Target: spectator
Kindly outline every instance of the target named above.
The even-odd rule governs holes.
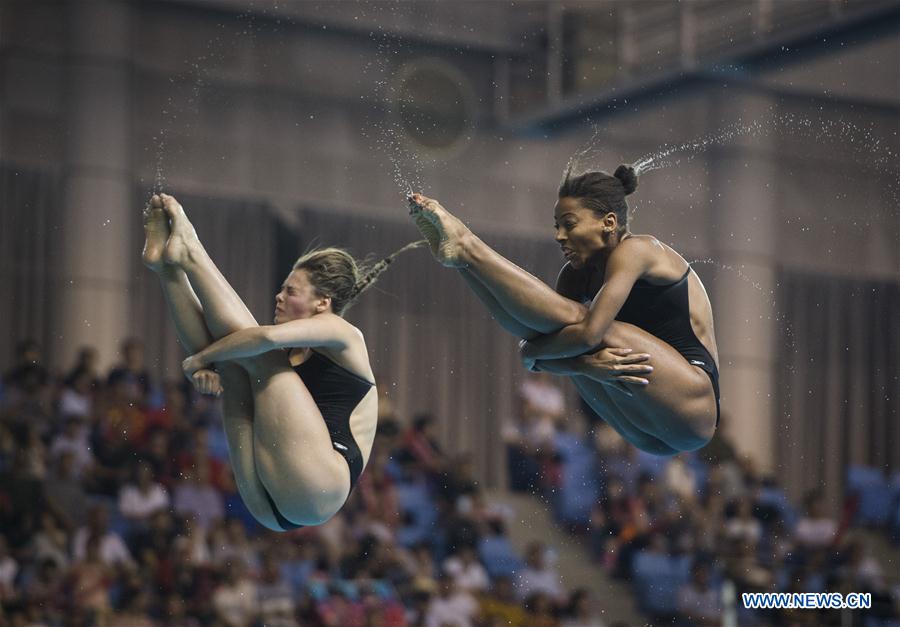
[[[830,546],[835,540],[838,527],[836,520],[826,514],[824,510],[824,502],[820,491],[812,491],[805,496],[805,514],[797,523],[795,534],[797,543],[802,547],[809,550],[815,550]]]
[[[525,600],[533,594],[539,592],[546,594],[554,603],[561,603],[565,602],[564,593],[560,581],[560,575],[547,562],[547,549],[541,542],[532,542],[526,552],[526,566],[516,576],[516,595],[521,600]]]
[[[14,585],[14,581],[19,571],[19,564],[10,553],[6,537],[0,534],[0,603],[7,603],[14,599],[17,595]]]
[[[443,565],[444,572],[453,579],[455,585],[458,589],[474,593],[485,591],[489,588],[489,581],[486,571],[477,558],[474,548],[470,546],[462,546],[457,553],[447,558]]]
[[[86,513],[88,509],[88,497],[83,484],[74,473],[75,457],[72,451],[63,450],[58,457],[53,471],[43,484],[43,490],[47,506],[58,518],[65,528],[72,530],[84,524]]]
[[[221,547],[213,542],[213,561],[221,565],[223,564],[227,567],[229,560],[235,560],[254,570],[258,567],[260,560],[258,547],[248,538],[245,529],[238,519],[228,519],[222,524],[221,534],[216,536],[222,539]]]
[[[86,419],[92,415],[93,405],[93,392],[94,388],[91,373],[83,369],[77,369],[67,379],[59,398],[58,409],[60,415],[67,416],[75,416]]]
[[[114,468],[120,467],[130,462],[145,440],[147,429],[147,415],[142,405],[143,396],[139,387],[127,378],[118,377],[109,385],[102,396],[92,437],[92,449],[98,461],[107,467]]]
[[[428,605],[425,615],[425,627],[473,627],[478,611],[478,605],[474,597],[468,592],[457,588],[450,577],[444,576],[438,579],[437,592]]]
[[[290,585],[284,580],[276,557],[271,553],[266,553],[263,557],[262,570],[258,586],[260,621],[268,627],[296,627],[297,623],[294,618],[295,606]]]
[[[438,474],[446,468],[446,460],[437,442],[435,430],[436,422],[433,416],[429,414],[423,413],[415,416],[412,424],[405,432],[402,441],[402,446],[406,454],[415,461],[425,470],[433,474]]]
[[[591,593],[585,589],[578,589],[572,593],[564,612],[564,619],[560,622],[560,627],[605,627],[605,623],[594,610],[592,607],[592,602]]]
[[[259,609],[258,587],[248,575],[246,564],[239,559],[235,559],[223,569],[223,579],[221,584],[215,591],[213,595],[213,603],[216,619],[229,627],[249,627],[257,620]]]
[[[136,386],[145,398],[151,392],[151,379],[144,363],[144,343],[135,338],[126,338],[120,345],[121,362],[112,368],[107,379],[107,384],[112,387],[124,382],[131,386]]]
[[[15,351],[15,364],[3,376],[4,383],[8,386],[16,389],[30,396],[39,392],[42,388],[46,387],[49,380],[49,373],[42,363],[41,347],[37,342],[31,339],[27,339],[17,343]]]
[[[553,375],[544,372],[528,375],[522,385],[520,390],[522,401],[522,435],[530,447],[539,450],[545,450],[552,449],[557,426],[564,418],[565,412],[565,402],[562,390],[555,381]]]
[[[101,382],[99,377],[97,364],[98,360],[98,352],[94,347],[88,346],[81,346],[78,351],[75,364],[71,370],[65,375],[64,382],[65,386],[72,386],[75,380],[83,374],[86,374],[90,389],[95,390],[101,386]]]
[[[182,531],[175,539],[175,547],[186,551],[192,564],[199,566],[203,566],[209,564],[211,560],[211,553],[209,547],[207,530],[200,526],[194,516],[189,515],[182,520]]]
[[[225,478],[226,463],[210,455],[209,432],[207,426],[198,425],[191,428],[189,445],[177,455],[177,467],[183,474],[187,469],[204,468],[208,483],[215,489],[220,491],[226,489],[228,483]]]
[[[28,475],[38,480],[42,480],[46,477],[47,471],[47,461],[48,455],[46,447],[38,430],[37,424],[28,424],[25,428],[25,440],[23,444],[23,451],[25,464],[24,469]]]
[[[149,430],[161,430],[170,431],[183,428],[188,424],[187,403],[184,392],[180,386],[180,382],[169,381],[163,384],[163,406],[149,409],[147,413]]]
[[[871,590],[881,590],[884,586],[883,573],[880,564],[872,555],[865,537],[861,536],[851,536],[847,540],[839,557],[840,570],[860,589]]]
[[[191,515],[195,517],[199,525],[205,529],[209,529],[210,525],[224,517],[224,502],[222,494],[210,484],[208,466],[200,465],[193,469],[187,468],[182,471],[182,480],[176,484],[174,492],[174,508],[177,513]]]
[[[149,431],[142,459],[151,465],[155,479],[171,493],[175,484],[175,478],[178,474],[174,455],[170,450],[174,445],[167,431],[159,428],[154,428]]]
[[[704,563],[699,561],[692,566],[690,581],[683,585],[678,592],[678,616],[689,624],[710,627],[721,624],[723,610],[719,599],[720,595],[718,590],[710,586],[710,576],[708,566]]]
[[[511,577],[500,576],[494,579],[490,592],[481,596],[479,603],[479,614],[482,621],[488,625],[502,625],[506,627],[526,627],[529,623],[529,617],[523,606],[515,597]]]
[[[547,594],[539,591],[534,591],[525,601],[525,607],[529,614],[529,626],[538,627],[558,627],[559,623],[555,616],[555,604]]]
[[[180,627],[200,627],[200,621],[195,617],[189,614],[185,602],[182,597],[176,594],[170,594],[163,599],[163,624],[168,625],[177,625]]]
[[[696,474],[686,462],[686,454],[680,454],[670,458],[666,466],[665,475],[665,484],[669,491],[683,499],[688,500],[694,500],[697,496],[697,479]]]
[[[363,502],[365,510],[369,516],[385,525],[389,529],[394,530],[399,527],[401,519],[401,512],[397,492],[394,485],[394,481],[387,470],[389,451],[381,449],[373,449],[366,472],[361,475],[356,490]]]
[[[147,590],[139,587],[138,589],[129,591],[121,603],[122,609],[114,613],[111,617],[108,623],[108,627],[155,627],[156,622],[152,620],[148,613],[150,608],[150,596]]]
[[[147,517],[146,523],[132,535],[131,547],[144,568],[154,571],[162,567],[160,562],[167,560],[173,547],[175,534],[175,526],[172,516],[167,509],[159,509]]]
[[[62,431],[55,436],[50,447],[49,458],[51,464],[56,464],[62,452],[69,452],[73,455],[72,473],[75,478],[80,479],[87,477],[91,472],[95,462],[90,443],[90,430],[83,416],[71,414],[64,418]]]
[[[68,551],[68,536],[60,526],[56,516],[47,508],[40,514],[38,526],[29,544],[29,553],[35,563],[52,562],[60,569],[66,568],[69,564]]]
[[[154,481],[151,466],[144,462],[138,462],[134,467],[134,483],[127,484],[122,487],[119,494],[119,510],[131,523],[142,524],[157,511],[169,508],[170,502],[169,495],[165,487]]]
[[[54,624],[63,624],[62,617],[62,612],[58,609],[65,590],[64,570],[54,560],[47,559],[37,562],[36,572],[23,582],[24,597],[29,604],[33,604],[46,609],[47,622]]]
[[[725,534],[728,539],[750,543],[754,545],[758,543],[762,534],[762,526],[759,520],[753,517],[752,502],[748,497],[744,496],[737,500],[735,515],[728,519],[725,524]]]
[[[76,560],[70,569],[68,577],[71,605],[77,617],[84,617],[88,623],[104,624],[111,610],[109,593],[114,581],[114,575],[108,560],[103,558],[103,535],[89,535],[84,539],[80,552],[76,554]]]
[[[78,529],[73,538],[73,555],[76,560],[90,564],[92,558],[87,558],[87,545],[89,540],[97,542],[97,557],[106,565],[114,565],[129,568],[134,568],[134,561],[122,537],[109,529],[109,512],[106,505],[96,504],[90,508],[88,512],[87,525]]]

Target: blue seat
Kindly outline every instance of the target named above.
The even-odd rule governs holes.
[[[757,501],[760,505],[772,507],[777,510],[781,519],[784,523],[787,530],[793,530],[796,524],[798,513],[785,492],[781,488],[771,487],[766,487],[760,491]]]
[[[848,467],[846,477],[846,488],[848,492],[856,492],[863,486],[883,484],[884,480],[883,472],[876,468],[862,465],[852,465]]]
[[[309,577],[315,571],[315,563],[311,560],[293,560],[280,562],[279,567],[282,577],[291,587],[294,593],[298,595],[302,592]]]
[[[673,557],[662,554],[647,552],[639,552],[634,558],[632,565],[633,573],[633,583],[639,606],[645,612],[654,616],[670,616],[676,614],[678,609],[678,590],[689,581],[691,562],[691,556]]]
[[[892,494],[886,484],[881,486],[867,486],[863,488],[858,492],[859,498],[859,507],[857,513],[857,521],[864,525],[870,525],[881,526],[886,524],[890,517],[892,501]]]
[[[557,500],[557,518],[564,524],[581,526],[589,524],[593,508],[598,498],[598,490],[596,485],[579,486],[573,485],[562,489]]]
[[[881,471],[876,468],[865,466],[850,466],[847,471],[846,483],[848,495],[857,499],[857,508],[855,522],[862,525],[873,525],[880,526],[886,524],[890,517],[893,500],[893,492],[889,483]]]
[[[416,481],[412,482],[401,482],[395,485],[400,509],[411,519],[409,523],[397,530],[397,542],[403,547],[411,547],[424,541],[432,536],[437,519],[437,512],[428,490],[427,484],[423,481]]]
[[[495,536],[485,536],[478,542],[478,554],[489,576],[493,579],[499,577],[511,577],[523,567],[523,562],[515,552],[507,537],[499,535]]]
[[[648,474],[654,478],[658,478],[662,476],[669,459],[668,457],[656,455],[638,449],[636,456],[637,464],[640,474]]]
[[[562,523],[573,525],[585,525],[589,523],[592,509],[599,496],[599,474],[593,450],[585,444],[581,438],[569,433],[558,433],[555,439],[556,448],[561,460],[561,483],[558,497],[555,501],[555,514]]]

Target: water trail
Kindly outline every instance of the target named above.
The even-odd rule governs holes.
[[[218,31],[206,41],[205,50],[191,59],[183,59],[183,69],[180,75],[168,78],[168,92],[161,112],[162,126],[152,138],[155,154],[155,173],[153,185],[153,193],[162,192],[167,184],[164,165],[167,156],[171,157],[169,137],[178,130],[189,137],[201,115],[204,97],[212,83],[213,67],[225,65],[226,51],[233,50],[238,44],[234,35],[250,40],[250,46],[255,46],[257,34],[265,27],[257,20],[257,13],[265,15],[265,11],[256,9],[254,0],[250,0],[246,10],[234,16],[239,28],[238,33],[230,33],[227,24],[221,22],[216,25]],[[270,32],[278,32],[282,23],[280,18],[265,26]],[[182,93],[177,89],[186,83],[189,87],[186,93]],[[279,8],[277,1],[273,6]]]
[[[765,297],[770,307],[771,314],[771,318],[781,325],[784,330],[789,342],[789,351],[794,353],[795,349],[794,335],[792,327],[786,315],[778,311],[777,300],[777,296],[774,289],[766,289],[756,280],[744,273],[743,268],[720,262],[711,258],[700,258],[687,261],[692,268],[696,265],[709,265],[719,269],[734,273],[740,280],[754,289]]]
[[[772,115],[767,120],[738,121],[717,131],[683,143],[664,146],[655,152],[640,157],[633,164],[638,174],[673,166],[690,161],[713,146],[725,145],[742,136],[763,136],[775,133],[813,137],[818,141],[833,143],[855,162],[882,172],[895,174],[898,153],[871,129],[863,128],[853,122],[823,118],[814,119],[790,113]]]
[[[416,150],[408,139],[398,112],[407,102],[394,76],[396,68],[403,56],[399,40],[385,31],[381,24],[386,21],[379,18],[377,30],[370,31],[369,36],[376,46],[376,53],[366,64],[366,72],[375,76],[375,96],[373,105],[375,120],[370,120],[362,134],[373,142],[376,150],[386,155],[390,163],[391,177],[404,200],[410,193],[425,190],[423,173],[426,161]],[[380,5],[379,11],[397,12],[398,4]],[[365,14],[366,4],[360,7]]]

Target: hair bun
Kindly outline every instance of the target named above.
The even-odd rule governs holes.
[[[636,190],[638,183],[638,177],[637,173],[632,165],[622,164],[615,170],[614,175],[623,185],[625,195],[628,195],[632,193]]]

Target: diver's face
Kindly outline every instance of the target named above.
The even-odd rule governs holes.
[[[603,235],[609,231],[607,223],[610,214],[602,218],[597,218],[597,213],[590,209],[585,208],[578,199],[570,197],[563,197],[557,201],[554,212],[554,224],[556,232],[555,240],[561,247],[564,256],[574,268],[579,269],[589,265],[607,245],[607,239]]]
[[[308,318],[323,310],[328,300],[318,295],[305,270],[293,270],[285,280],[275,298],[275,310],[274,323],[278,324],[294,320]]]

